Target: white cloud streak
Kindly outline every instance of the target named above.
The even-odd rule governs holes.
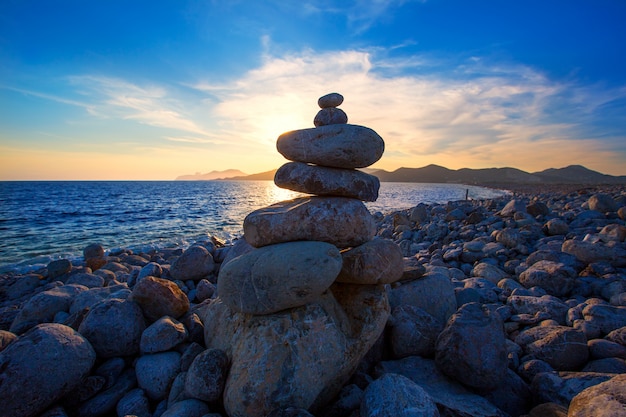
[[[157,86],[143,87],[120,79],[87,75],[70,77],[70,82],[79,88],[82,94],[89,97],[92,103],[88,110],[90,114],[97,116],[121,118],[127,120],[135,120],[140,123],[147,125],[203,135],[209,134],[186,113],[185,104],[171,96],[164,87]]]

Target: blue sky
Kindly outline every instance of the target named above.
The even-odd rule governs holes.
[[[373,128],[385,139],[386,153],[374,168],[421,167],[432,163],[452,168],[514,167],[531,172],[578,163],[608,174],[626,175],[626,2],[622,0],[493,1],[489,0],[361,1],[54,1],[4,0],[0,6],[0,180],[25,179],[171,179],[182,174],[237,168],[249,174],[274,169],[286,161],[275,150],[276,137],[284,131],[312,127],[319,96],[335,91],[344,95],[349,122]]]

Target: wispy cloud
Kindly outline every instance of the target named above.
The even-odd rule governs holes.
[[[203,135],[209,134],[187,113],[189,109],[180,100],[173,96],[162,86],[140,86],[121,79],[87,75],[80,76],[72,76],[68,79],[90,103],[88,110],[92,115],[117,118],[127,120],[135,120],[140,123],[151,126],[170,129]]]
[[[378,23],[391,23],[394,11],[405,4],[413,2],[425,3],[427,0],[357,0],[347,1],[339,3],[334,1],[324,0],[318,0],[316,1],[308,1],[301,5],[298,4],[297,12],[307,15],[340,15],[345,16],[347,26],[356,34],[363,33]]]

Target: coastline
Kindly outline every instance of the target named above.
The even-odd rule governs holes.
[[[494,355],[505,354],[507,373],[491,369],[486,379],[502,374],[496,389],[481,390],[459,376],[445,374],[452,391],[461,387],[482,407],[501,410],[509,415],[525,415],[534,408],[549,404],[567,410],[573,399],[588,388],[613,381],[616,376],[626,374],[626,190],[620,185],[499,185],[493,189],[511,191],[511,195],[485,200],[462,200],[439,204],[420,204],[414,208],[376,215],[378,237],[394,241],[404,253],[404,273],[401,281],[388,287],[392,318],[388,324],[386,340],[376,348],[344,388],[363,395],[371,381],[387,373],[410,375],[417,362],[436,373],[446,368],[437,358],[442,347],[432,335],[427,350],[417,351],[411,336],[416,332],[442,334],[441,323],[430,329],[414,327],[421,321],[411,315],[417,306],[405,306],[406,294],[423,294],[411,297],[421,302],[454,299],[454,316],[468,314],[471,306],[482,305],[485,317],[503,329],[506,343],[490,346]],[[179,318],[187,333],[185,341],[164,350],[185,353],[194,346],[196,355],[206,347],[202,309],[215,298],[218,269],[241,249],[240,240],[231,245],[211,238],[193,244],[211,255],[213,268],[199,279],[175,279],[171,273],[172,266],[189,248],[157,249],[138,254],[124,248],[104,255],[104,247],[85,248],[85,261],[53,260],[46,268],[26,274],[0,274],[0,355],[37,323],[60,323],[78,332],[87,313],[101,301],[131,298],[139,281],[150,275],[174,283],[186,298],[190,311]],[[94,406],[107,391],[101,387],[92,391],[82,403],[55,402],[52,406],[75,411]],[[460,334],[467,352],[475,345],[489,345],[475,329],[461,327]],[[456,348],[455,364],[473,367],[478,374],[488,365],[477,357],[465,357]],[[147,403],[153,416],[168,403],[150,398]],[[326,405],[326,412],[338,412],[342,397]],[[78,301],[80,293],[100,294],[88,302]],[[419,308],[431,314],[438,305],[420,304]],[[433,396],[427,381],[419,380],[419,385]],[[129,358],[143,358],[147,354],[135,351]],[[565,347],[560,354],[550,340]],[[117,400],[116,404],[132,390],[126,389]],[[114,385],[122,378],[120,373],[110,383]],[[119,323],[102,323],[107,326],[123,326]],[[144,382],[138,386],[148,392]],[[131,364],[124,369],[136,371]],[[428,281],[428,287],[416,289]],[[218,406],[215,412],[225,416]]]

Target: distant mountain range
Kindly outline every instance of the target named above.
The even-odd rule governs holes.
[[[603,174],[580,165],[572,165],[559,169],[552,168],[538,172],[530,173],[514,168],[497,168],[475,169],[465,168],[454,170],[433,164],[420,168],[400,168],[393,171],[366,169],[367,172],[378,177],[381,182],[409,182],[432,183],[459,183],[473,185],[522,184],[626,184],[626,176],[614,176]],[[237,170],[228,170],[226,171],[213,171],[207,174],[200,174],[204,176],[215,173],[237,172],[241,173],[227,177],[223,175],[218,178],[201,178],[189,175],[178,177],[177,180],[182,179],[202,180],[207,179],[252,180],[273,180],[276,170],[268,171],[251,175],[247,175]]]
[[[226,179],[239,176],[247,176],[247,174],[239,170],[235,169],[229,169],[222,171],[216,171],[216,170],[203,174],[198,172],[194,174],[190,174],[178,176],[175,180],[182,181],[213,180]]]

